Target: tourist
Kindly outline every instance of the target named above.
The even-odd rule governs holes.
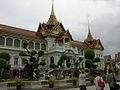
[[[50,77],[48,70],[46,70],[45,73],[45,80],[48,80]]]
[[[83,68],[80,72],[79,77],[79,82],[80,90],[87,90],[86,87],[86,75],[87,75],[84,69]]]
[[[100,75],[100,73],[97,73],[97,75],[94,81],[94,82],[96,86],[96,90],[104,90],[105,85],[103,79]]]
[[[116,81],[116,80],[114,75],[111,69],[109,69],[108,72],[107,78],[106,82],[109,84],[110,90],[116,90],[118,89],[115,89],[114,83],[115,85]]]

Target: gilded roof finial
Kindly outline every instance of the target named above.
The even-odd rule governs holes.
[[[93,39],[92,35],[90,31],[89,19],[88,21],[88,35],[86,40],[88,41],[92,41]]]
[[[54,0],[52,0],[52,9],[51,14],[48,20],[47,24],[52,25],[54,25],[58,22],[55,15],[54,10]]]
[[[54,15],[54,0],[52,0],[52,8],[51,15]]]

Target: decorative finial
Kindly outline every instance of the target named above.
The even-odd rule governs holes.
[[[90,32],[90,26],[89,19],[89,15],[85,16],[87,17],[88,28],[88,32]]]
[[[51,15],[54,15],[54,0],[52,0],[52,8]]]
[[[48,20],[47,24],[51,25],[55,25],[57,22],[58,24],[58,22],[55,15],[54,10],[54,0],[52,0],[52,9],[51,14]]]
[[[88,35],[86,40],[90,41],[94,40],[93,39],[92,35],[90,31],[90,27],[89,18],[88,20],[89,16],[87,16],[88,29]]]

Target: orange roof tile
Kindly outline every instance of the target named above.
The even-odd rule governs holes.
[[[43,39],[43,37],[41,33],[37,32],[24,29],[14,27],[6,25],[4,25],[0,24],[0,31],[7,32],[8,33],[17,34],[29,37],[36,38]]]
[[[71,45],[74,46],[84,48],[82,46],[83,42],[74,40],[72,42],[71,40]]]
[[[95,49],[99,49],[101,48],[97,48],[96,46],[98,43],[99,41],[100,43],[102,48],[101,49],[104,50],[104,48],[101,43],[99,39],[98,40],[94,39],[95,40],[89,41],[85,40],[82,45],[84,49],[85,48],[90,48]]]

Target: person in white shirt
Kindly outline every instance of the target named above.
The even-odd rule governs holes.
[[[100,73],[97,73],[97,75],[94,81],[94,82],[96,86],[96,90],[103,90],[103,88],[98,85],[98,81],[101,80],[103,83],[103,80],[101,76],[100,78]]]
[[[86,87],[86,71],[85,73],[84,69],[82,69],[79,75],[79,82],[80,90],[87,90]]]

